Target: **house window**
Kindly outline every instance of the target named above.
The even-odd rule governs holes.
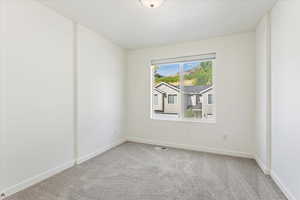
[[[216,54],[208,54],[204,55],[155,60],[152,61],[151,72],[151,89],[153,94],[153,105],[157,106],[151,108],[151,118],[156,119],[199,121],[215,121],[216,117],[214,99],[215,95],[214,78],[214,61],[216,58]],[[160,92],[162,94],[162,98],[158,98],[156,92]]]
[[[212,94],[208,94],[208,104],[213,104],[213,98]]]
[[[177,104],[177,95],[168,95],[168,104]]]
[[[158,105],[158,95],[156,94],[154,94],[154,105]]]

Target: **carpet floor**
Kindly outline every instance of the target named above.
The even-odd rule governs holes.
[[[175,149],[170,148],[166,150],[157,149],[150,145],[131,143],[125,143],[101,155],[82,164],[69,169],[34,186],[7,198],[9,200],[287,200],[272,180],[272,179],[264,175],[257,165],[254,160],[190,151]]]

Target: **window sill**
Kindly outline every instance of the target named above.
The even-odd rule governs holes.
[[[216,123],[216,119],[211,119],[201,120],[185,119],[172,119],[168,118],[156,117],[150,117],[151,120],[164,121],[178,122],[181,123],[201,123],[214,124]]]

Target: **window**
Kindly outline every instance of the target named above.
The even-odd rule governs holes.
[[[214,67],[214,61],[217,54],[208,54],[206,55],[194,56],[156,60],[152,61],[151,72],[151,80],[152,82],[151,87],[153,99],[152,98],[153,103],[151,111],[151,117],[154,119],[165,119],[189,121],[213,121],[216,119],[214,99],[215,90],[213,77]],[[162,96],[158,98],[157,94]]]
[[[177,104],[177,95],[170,95],[169,93],[168,98],[168,104]]]
[[[156,94],[154,94],[154,105],[158,105],[158,95]]]
[[[208,104],[213,104],[212,94],[208,94]]]

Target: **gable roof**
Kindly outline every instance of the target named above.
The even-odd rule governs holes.
[[[179,87],[165,82],[163,82],[159,83],[159,84],[155,86],[156,89],[160,87],[162,85],[164,85],[179,92],[180,91]]]
[[[204,85],[202,86],[184,86],[183,88],[183,92],[187,94],[202,94],[212,89],[214,87],[211,85]],[[155,86],[155,90],[156,90],[162,93],[166,93],[162,90],[157,88],[159,88],[162,85],[164,85],[168,87],[177,91],[178,92],[180,91],[180,87],[178,86],[173,85],[169,83],[162,82]]]
[[[162,94],[163,94],[167,93],[157,88],[155,88],[153,89]]]
[[[184,86],[184,90],[183,88],[184,93],[200,94],[201,94],[213,88],[211,87],[213,86],[209,85],[203,86],[205,85],[201,86]]]

